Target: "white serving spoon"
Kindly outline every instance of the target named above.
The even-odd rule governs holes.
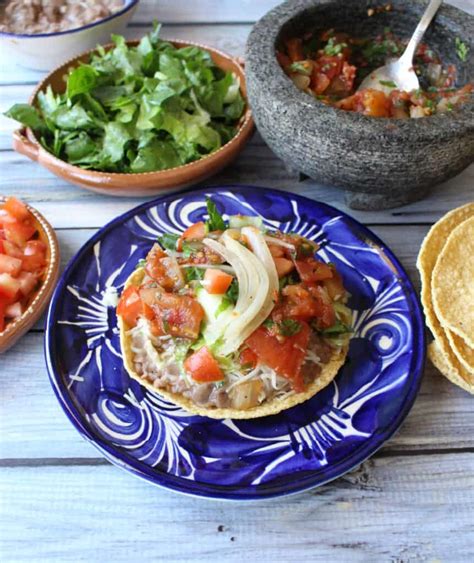
[[[395,88],[408,92],[419,89],[420,86],[418,78],[413,67],[413,59],[417,48],[425,32],[442,3],[443,0],[431,0],[429,3],[404,52],[400,58],[371,72],[363,81],[358,89],[360,90],[370,88],[383,91],[389,93]]]

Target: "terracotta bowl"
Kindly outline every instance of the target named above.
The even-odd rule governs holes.
[[[95,192],[116,196],[150,196],[172,188],[184,187],[201,181],[215,174],[236,158],[253,132],[255,124],[248,106],[239,123],[239,129],[235,137],[215,152],[192,163],[161,171],[142,173],[114,173],[86,170],[59,159],[42,147],[31,129],[21,129],[13,132],[13,149],[37,162],[58,176],[74,184]],[[28,103],[35,105],[37,94],[50,86],[56,92],[64,92],[66,85],[63,78],[70,68],[87,61],[94,49],[68,61],[53,71],[37,85]],[[247,101],[247,94],[243,66],[240,61],[218,50],[195,43],[170,40],[175,47],[197,46],[209,52],[215,64],[225,71],[230,71],[239,76],[243,98]],[[139,40],[126,42],[130,46],[136,46]],[[106,45],[105,49],[110,49],[113,45]]]
[[[23,314],[17,319],[8,323],[4,331],[0,333],[0,354],[4,352],[16,343],[16,341],[34,325],[41,315],[49,301],[55,286],[59,273],[60,260],[59,245],[56,235],[52,227],[40,213],[35,209],[28,205],[26,206],[34,217],[40,239],[46,244],[48,249],[47,254],[48,266],[43,276],[42,282],[38,290],[33,295],[27,308]],[[0,196],[0,203],[6,199]]]

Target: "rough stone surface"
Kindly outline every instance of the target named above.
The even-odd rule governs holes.
[[[410,36],[426,4],[420,0],[392,0],[393,10],[368,18],[367,9],[377,4],[386,5],[383,1],[337,0],[290,0],[273,9],[254,26],[247,43],[246,72],[248,93],[255,121],[262,136],[274,152],[292,169],[296,169],[322,183],[358,193],[348,198],[350,205],[357,208],[380,209],[401,205],[424,197],[431,187],[456,175],[474,161],[474,99],[451,113],[410,120],[372,118],[326,106],[306,93],[299,91],[280,67],[275,56],[275,49],[282,38],[301,34],[311,29],[322,30],[333,27],[360,36],[374,36],[387,25],[400,37]],[[458,68],[458,84],[466,83],[474,77],[474,18],[456,8],[443,5],[424,38],[440,55],[445,63],[455,63]],[[455,42],[456,36],[470,46],[468,61],[462,62],[456,57]]]

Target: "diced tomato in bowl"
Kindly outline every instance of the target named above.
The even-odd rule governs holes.
[[[12,257],[6,254],[0,254],[0,274],[5,273],[9,274],[15,277],[19,275],[22,269],[22,260],[18,258]]]
[[[22,261],[23,263],[23,270],[29,272],[35,272],[42,269],[46,264],[46,257],[47,247],[42,241],[38,240],[31,240],[26,243],[26,245],[24,249]]]
[[[8,304],[12,303],[18,296],[20,289],[20,282],[8,273],[0,273],[0,297],[1,297],[7,300]]]
[[[7,240],[14,243],[19,246],[22,247],[31,239],[36,232],[36,228],[30,221],[22,222],[16,220],[13,222],[9,222],[4,224],[4,229],[5,235]]]
[[[13,197],[8,197],[3,205],[3,210],[7,212],[17,220],[21,222],[26,221],[31,219],[31,215],[24,203],[17,199]]]
[[[48,245],[41,239],[37,220],[25,204],[13,197],[9,197],[2,204],[0,201],[0,334],[4,331],[9,322],[19,319],[27,309],[41,282],[48,264]],[[5,349],[3,343],[0,338],[0,350]]]

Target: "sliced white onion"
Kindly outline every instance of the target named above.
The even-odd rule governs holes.
[[[278,238],[267,235],[263,236],[267,242],[268,243],[284,247],[290,250],[295,251],[295,246],[292,244],[282,240]]]
[[[234,270],[231,266],[220,264],[194,264],[190,263],[192,264],[180,264],[181,268],[189,268],[194,267],[192,268],[207,269],[216,269],[221,270],[232,275],[236,275]]]
[[[221,239],[223,244],[207,239],[203,241],[210,248],[222,256],[235,270],[239,285],[239,294],[233,314],[234,318],[227,327],[223,335],[223,343],[219,350],[222,355],[227,355],[238,350],[245,339],[267,318],[274,306],[272,287],[267,270],[257,256],[231,237],[229,233],[224,232]]]
[[[272,295],[279,290],[279,280],[274,261],[267,244],[264,236],[259,229],[251,226],[243,227],[241,231],[243,236],[245,236],[251,249],[255,255],[261,262],[266,270],[269,277],[270,285],[270,290]]]

